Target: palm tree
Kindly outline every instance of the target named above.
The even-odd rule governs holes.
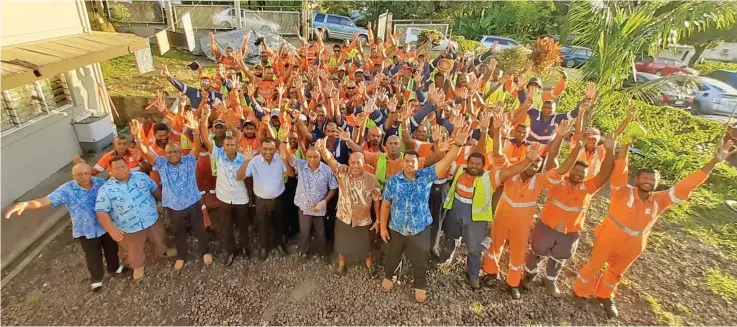
[[[561,39],[567,39],[569,35],[575,35],[574,44],[589,47],[594,50],[594,55],[582,67],[584,79],[596,81],[602,91],[607,92],[620,89],[624,80],[631,74],[635,74],[634,63],[638,57],[655,54],[677,44],[679,40],[688,36],[692,33],[712,27],[722,28],[733,25],[737,17],[737,2],[683,1],[613,1],[590,0],[573,2],[569,4],[568,17]],[[624,91],[628,98],[641,99],[652,97],[657,84],[647,87],[635,87]],[[669,80],[685,78],[676,76],[663,79],[657,83],[664,83]]]

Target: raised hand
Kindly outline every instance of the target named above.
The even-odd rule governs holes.
[[[488,75],[489,74],[493,74],[495,69],[496,69],[497,63],[496,59],[491,59],[487,66]]]
[[[389,113],[395,113],[397,109],[398,102],[397,97],[391,97],[393,98],[389,99],[387,106]]]
[[[717,148],[717,150],[714,155],[714,159],[718,161],[719,162],[721,162],[725,160],[732,155],[736,153],[737,153],[737,147],[734,147],[733,144],[732,140],[727,140],[727,141],[720,144]]]
[[[338,137],[343,140],[349,140],[351,137],[350,133],[346,130],[342,128],[339,128],[339,133]]]
[[[584,92],[586,100],[587,99],[592,99],[595,97],[597,90],[597,86],[595,83],[591,82],[589,82]]]
[[[571,123],[567,120],[563,120],[558,126],[556,130],[557,134],[563,136],[561,137],[566,137],[571,134],[574,124]]]
[[[601,139],[603,146],[608,150],[614,150],[616,146],[616,137],[612,134],[605,134]]]
[[[460,147],[466,144],[466,142],[468,139],[471,133],[471,129],[470,125],[466,124],[464,124],[457,132],[455,135],[454,140],[455,144]]]
[[[255,152],[252,146],[251,145],[247,145],[249,146],[244,147],[241,153],[243,155],[244,159],[244,161],[250,161],[254,156],[254,152]]]
[[[528,151],[526,155],[526,158],[530,160],[532,162],[536,162],[540,157],[541,145],[537,142],[532,142],[532,144],[528,147]]]
[[[132,120],[131,120],[129,124],[131,132],[131,134],[135,137],[139,137],[140,135],[140,123],[138,120],[134,119]]]
[[[171,77],[171,75],[166,64],[162,64],[161,67],[161,75],[168,78],[169,77]]]
[[[463,100],[465,100],[467,99],[469,95],[469,91],[468,88],[464,87],[460,87],[462,88],[457,89],[456,96],[457,94],[457,97]]]
[[[280,83],[277,87],[278,96],[279,95],[283,95],[285,91],[285,87],[284,83]]]
[[[206,120],[208,119],[211,113],[211,109],[210,105],[205,104],[203,108],[201,113],[201,117],[205,119]]]
[[[505,123],[506,119],[503,113],[494,113],[493,118],[493,126],[492,126],[494,130],[497,130],[503,127]]]
[[[413,113],[410,107],[408,106],[406,106],[406,107],[401,110],[400,110],[398,119],[401,121],[405,121],[412,117]]]
[[[314,145],[319,152],[321,153],[326,150],[326,146],[323,140],[324,139],[318,139],[315,143]]]
[[[433,141],[438,142],[442,138],[444,134],[442,130],[441,131],[442,126],[438,125],[432,125],[431,130],[431,136]]]
[[[192,112],[193,111],[188,111],[184,113],[185,122],[184,125],[195,133],[199,133],[199,123],[198,121]]]
[[[479,120],[479,126],[480,128],[485,130],[489,128],[490,124],[492,113],[491,111],[483,111],[480,113]]]

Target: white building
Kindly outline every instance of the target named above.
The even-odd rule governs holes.
[[[702,61],[703,60],[730,62],[737,62],[737,43],[731,42],[725,42],[713,49],[706,49],[701,56]],[[695,51],[693,47],[689,45],[677,45],[674,50],[668,49],[662,51],[655,56],[657,57],[680,60],[685,63],[689,62]]]
[[[101,111],[104,103],[97,86],[102,85],[102,93],[107,97],[99,62],[149,47],[148,40],[128,34],[92,32],[84,0],[45,0],[41,1],[3,0],[0,6],[2,12],[1,51],[2,83],[0,87],[3,99],[2,103],[0,132],[1,202],[3,208],[72,161],[73,157],[83,152],[71,121],[73,117],[88,110]],[[15,60],[21,60],[40,66],[41,77],[37,77],[32,69],[18,63],[8,63]]]

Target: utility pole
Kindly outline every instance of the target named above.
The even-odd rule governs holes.
[[[242,25],[242,19],[241,4],[240,0],[234,0],[234,3],[236,15],[236,29],[244,27]]]
[[[174,22],[174,14],[173,7],[171,1],[172,0],[165,0],[166,22],[168,26],[169,24],[169,30],[175,33],[176,29]]]

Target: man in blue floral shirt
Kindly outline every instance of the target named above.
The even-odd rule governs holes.
[[[192,132],[193,138],[191,151],[187,156],[182,156],[182,149],[179,143],[171,142],[165,146],[165,157],[160,157],[151,149],[144,145],[144,142],[137,142],[138,147],[146,159],[153,164],[153,170],[159,172],[162,186],[162,206],[168,209],[174,230],[175,241],[178,255],[174,268],[177,272],[182,269],[188,252],[187,239],[187,227],[191,227],[198,240],[199,251],[203,258],[204,263],[209,266],[212,262],[212,257],[209,251],[209,238],[205,229],[204,218],[200,204],[201,194],[197,185],[195,172],[201,146],[199,123],[189,111],[184,117],[186,121],[185,126]],[[140,128],[137,121],[133,120],[131,124],[132,135],[137,135]]]
[[[119,264],[118,251],[118,245],[98,222],[95,212],[95,205],[98,192],[105,182],[102,178],[92,177],[92,168],[87,164],[82,162],[75,165],[72,170],[73,180],[63,184],[48,196],[34,200],[17,203],[6,213],[5,218],[9,219],[14,212],[20,216],[26,209],[40,209],[50,206],[55,207],[62,204],[66,206],[72,219],[73,237],[78,240],[85,254],[86,262],[92,280],[91,289],[95,292],[102,288],[104,275],[103,262],[103,251],[107,265],[107,272],[112,273],[123,274],[128,269]]]
[[[136,172],[131,173],[123,157],[114,156],[110,162],[110,178],[99,190],[95,207],[98,220],[112,238],[124,248],[128,254],[128,261],[133,270],[133,278],[137,280],[143,278],[144,272],[145,254],[144,250],[146,241],[150,241],[154,245],[155,253],[167,257],[176,256],[176,250],[167,248],[165,231],[163,225],[158,219],[158,214],[155,196],[160,198],[160,192],[155,182],[144,173]]]
[[[394,286],[393,275],[400,262],[402,255],[406,253],[409,258],[413,271],[415,295],[416,302],[424,302],[426,295],[427,280],[426,275],[431,244],[431,232],[429,227],[432,223],[432,218],[428,205],[429,197],[432,186],[438,175],[448,170],[459,154],[470,134],[470,126],[466,125],[461,128],[451,142],[441,141],[441,147],[438,151],[445,152],[444,158],[434,165],[418,171],[419,159],[417,152],[413,151],[406,151],[402,160],[402,172],[393,176],[388,180],[384,191],[380,217],[380,231],[381,237],[388,245],[385,262],[385,277],[382,284],[385,291],[390,291]]]

